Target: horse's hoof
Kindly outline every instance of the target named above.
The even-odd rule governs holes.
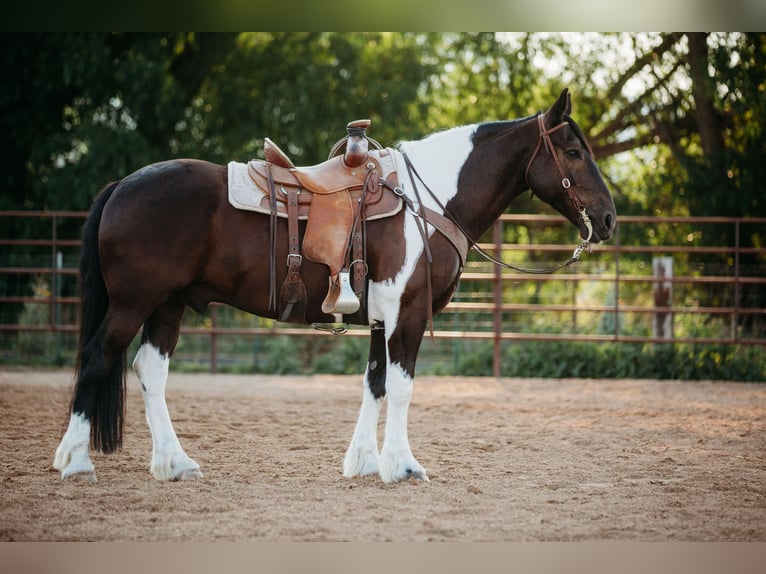
[[[414,480],[426,482],[430,482],[430,481],[425,471],[419,471],[410,469],[406,469],[406,473],[404,478],[408,480]]]
[[[203,475],[199,468],[190,468],[182,471],[176,475],[173,479],[175,481],[183,481],[188,480],[199,479],[203,478]]]
[[[84,482],[86,483],[95,484],[97,481],[95,472],[91,471],[80,471],[82,472],[63,473],[61,477],[62,481]]]
[[[343,473],[345,477],[350,478],[357,476],[366,476],[379,474],[379,456],[377,450],[371,449],[360,450],[360,451],[349,449],[344,460],[344,468]]]

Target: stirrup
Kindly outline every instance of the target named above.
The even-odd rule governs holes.
[[[348,326],[340,320],[335,321],[337,322],[329,323],[312,323],[312,327],[316,330],[330,333],[334,335],[340,335],[344,334],[348,332]]]
[[[327,296],[322,305],[322,312],[329,314],[352,314],[358,311],[360,307],[360,303],[350,284],[350,274],[348,270],[340,272],[337,276],[331,276],[329,279],[329,288]]]

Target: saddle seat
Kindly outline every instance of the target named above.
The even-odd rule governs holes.
[[[341,290],[348,281],[349,247],[355,234],[360,232],[360,222],[389,216],[401,211],[402,199],[391,190],[398,185],[394,152],[389,149],[370,150],[361,165],[349,167],[341,154],[319,164],[305,167],[296,167],[286,154],[267,138],[264,143],[265,160],[251,160],[248,164],[248,174],[264,196],[260,204],[276,215],[291,217],[290,200],[294,202],[292,210],[294,217],[308,220],[300,249],[303,256],[314,262],[325,264],[329,269],[330,274],[328,295],[322,306],[322,311],[329,314],[355,312],[359,307],[358,297],[339,302]]]

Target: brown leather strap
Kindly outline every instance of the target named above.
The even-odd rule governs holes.
[[[288,272],[280,293],[282,309],[279,320],[285,322],[292,318],[297,322],[303,322],[304,318],[306,297],[306,290],[300,274],[302,259],[300,252],[300,242],[298,212],[298,189],[290,188],[286,191],[288,210],[288,251],[287,262]],[[300,316],[292,317],[297,312]]]
[[[294,188],[289,188],[286,193],[287,194],[288,224],[288,255],[287,260],[288,274],[299,274],[302,261],[300,250],[300,243],[298,213],[298,191]],[[288,279],[295,279],[294,275],[293,277]]]
[[[277,217],[276,192],[275,186],[271,170],[271,164],[267,164],[268,183],[270,193],[269,197],[270,215],[269,248],[269,310],[278,311],[278,306],[276,284],[276,265],[277,243],[277,228],[278,224]]]
[[[427,222],[437,229],[445,238],[447,238],[459,254],[461,268],[465,265],[469,245],[466,237],[452,220],[442,214],[435,211],[425,206],[423,210],[427,218]]]
[[[435,340],[434,334],[433,319],[432,277],[431,274],[432,254],[430,248],[427,226],[428,221],[425,207],[420,196],[413,173],[414,168],[411,162],[407,161],[406,166],[408,170],[409,177],[418,203],[418,212],[414,212],[420,219],[416,218],[415,221],[417,225],[423,241],[426,266],[426,286],[429,303],[427,309],[427,319],[429,326],[431,339]]]
[[[350,266],[352,274],[352,287],[360,303],[359,314],[363,323],[367,321],[366,279],[368,271],[367,263],[366,238],[367,205],[368,197],[374,196],[380,181],[377,171],[370,169],[367,174],[361,195],[355,208],[355,217],[350,240]]]

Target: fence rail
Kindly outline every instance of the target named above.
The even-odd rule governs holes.
[[[434,339],[485,340],[494,343],[494,373],[499,374],[501,345],[506,341],[584,341],[664,344],[668,343],[766,345],[766,247],[762,246],[766,218],[624,216],[619,219],[615,237],[607,244],[597,246],[574,267],[552,275],[529,275],[500,269],[472,254],[462,275],[460,287],[451,304],[434,320]],[[19,228],[8,222],[31,221],[37,226],[33,236],[13,236],[0,231],[0,306],[24,305],[48,308],[45,318],[34,321],[0,322],[0,335],[28,332],[75,333],[78,299],[73,292],[80,244],[78,236],[86,212],[0,211],[0,230]],[[478,245],[508,262],[526,258],[523,265],[544,265],[566,259],[573,247],[535,239],[552,228],[567,224],[560,216],[505,214],[495,224],[489,241]],[[325,336],[310,327],[274,324],[268,326],[228,325],[219,319],[219,305],[213,304],[206,325],[184,325],[181,334],[207,337],[210,369],[215,372],[218,362],[217,342],[221,336],[258,337],[282,335]],[[18,290],[23,277],[43,278],[46,291],[29,295]],[[657,274],[654,265],[659,257],[673,258],[678,272]],[[725,234],[734,240],[718,245],[704,243],[701,236]],[[525,241],[506,241],[506,232],[524,228],[529,234]],[[366,328],[350,328],[348,337],[367,335]],[[715,297],[700,297],[700,291],[715,291]],[[62,282],[69,281],[69,294],[62,293]],[[656,331],[660,319],[671,327]],[[621,239],[630,234],[629,245],[623,245]],[[742,241],[754,235],[762,241]],[[16,292],[6,286],[16,285]]]

